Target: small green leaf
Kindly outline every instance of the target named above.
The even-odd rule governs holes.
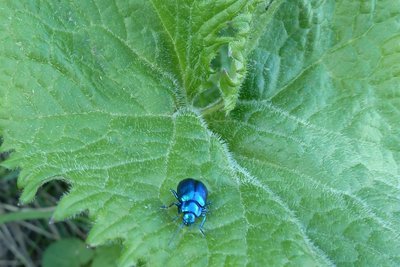
[[[117,266],[117,262],[119,257],[120,257],[121,247],[117,245],[114,245],[110,246],[101,246],[97,248],[96,248],[92,263],[91,262],[91,267],[110,267]]]
[[[85,244],[81,240],[73,238],[65,238],[67,239],[62,239],[50,245],[45,251],[43,257],[42,263],[43,267],[55,267],[53,266],[62,267],[78,267],[85,266],[92,258],[94,253],[91,249],[87,248]]]

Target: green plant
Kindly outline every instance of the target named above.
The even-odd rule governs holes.
[[[87,219],[82,217],[55,224],[49,224],[49,220],[51,216],[58,199],[66,189],[66,185],[59,182],[55,182],[47,184],[40,189],[34,201],[26,205],[18,205],[18,199],[20,194],[16,187],[15,171],[0,173],[0,248],[0,266],[24,266],[28,267],[41,266],[43,253],[46,247],[55,240],[63,239],[71,236],[86,239],[86,233],[89,229]]]
[[[40,186],[54,179],[64,179],[72,188],[61,200],[54,213],[54,220],[66,219],[87,210],[94,223],[87,240],[91,246],[121,239],[124,246],[119,262],[122,267],[137,264],[177,266],[182,265],[287,265],[300,266],[349,265],[396,266],[400,264],[399,172],[400,148],[400,65],[399,34],[400,4],[395,1],[296,0],[292,1],[163,1],[99,1],[62,2],[6,1],[0,9],[0,97],[0,128],[4,138],[3,151],[15,150],[3,165],[11,169],[21,167],[18,185],[24,189],[20,201],[30,201]],[[169,191],[184,177],[194,177],[208,184],[213,205],[205,227],[207,237],[203,238],[194,230],[185,228],[172,249],[166,244],[178,225],[170,219],[176,211],[160,212],[158,207],[172,200]]]
[[[43,267],[52,267],[56,266],[61,267],[78,267],[82,266],[101,267],[110,267],[117,265],[115,264],[120,252],[120,248],[118,245],[110,246],[103,246],[97,247],[95,251],[85,245],[81,240],[74,238],[64,238],[48,246],[44,254],[42,264]]]

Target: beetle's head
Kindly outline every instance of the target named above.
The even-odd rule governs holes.
[[[187,214],[186,212],[183,216],[183,223],[186,225],[190,225],[194,223],[195,221],[195,215],[193,213],[189,212]]]

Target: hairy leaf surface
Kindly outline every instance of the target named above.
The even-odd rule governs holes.
[[[400,5],[391,1],[248,1],[99,1],[39,2],[7,1],[0,8],[0,131],[4,137],[3,151],[14,150],[4,165],[9,168],[22,168],[18,183],[23,190],[21,201],[31,201],[40,185],[55,179],[63,179],[71,185],[54,212],[54,221],[65,219],[87,211],[94,224],[87,241],[91,246],[118,241],[124,244],[118,265],[181,266],[261,266],[400,265],[399,171],[400,147],[399,31]],[[177,209],[163,211],[158,208],[175,200],[168,190],[185,177],[200,179],[207,185],[212,203],[205,226],[206,238],[202,238],[197,227],[185,228],[174,237],[179,222],[172,221]]]
[[[252,55],[252,64],[241,101],[230,119],[218,116],[210,120],[214,129],[227,141],[236,161],[252,175],[252,180],[256,180],[275,194],[292,212],[293,219],[298,220],[306,235],[333,264],[344,265],[377,266],[379,265],[399,265],[400,240],[399,193],[400,126],[399,113],[400,109],[399,66],[391,60],[400,56],[398,48],[399,34],[399,5],[395,12],[389,2],[359,2],[353,4],[327,2],[323,4],[296,3],[292,2],[282,6]],[[286,16],[290,12],[293,17]]]

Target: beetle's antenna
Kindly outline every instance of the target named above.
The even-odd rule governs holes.
[[[177,229],[171,238],[168,244],[168,246],[171,246],[171,244],[174,239],[181,229],[182,229],[184,225],[183,221],[178,227]]]

